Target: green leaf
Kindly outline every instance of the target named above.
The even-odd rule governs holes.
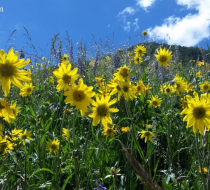
[[[120,119],[118,123],[117,124],[118,127],[120,123],[124,120],[129,120],[133,119],[129,117],[125,117],[121,119]]]
[[[48,124],[47,124],[45,128],[45,132],[49,130],[50,125],[52,124],[53,118],[52,117],[48,120],[50,120]]]
[[[44,134],[41,138],[40,143],[40,147],[41,147],[45,139],[46,134]]]
[[[69,175],[65,181],[63,187],[62,185],[62,190],[65,190],[65,188],[69,180],[72,176],[74,173],[71,173],[73,174]]]
[[[159,158],[154,169],[154,174],[153,181],[156,175],[157,168],[159,163]]]
[[[142,80],[145,81],[147,80],[147,75],[145,71],[144,72],[142,76]]]
[[[147,150],[147,154],[145,159],[149,159],[151,156],[155,148],[155,147],[152,143],[148,142],[150,144],[146,145],[148,146]]]
[[[31,106],[29,110],[32,116],[35,117],[34,111]]]
[[[172,184],[167,184],[167,183],[163,178],[162,183],[163,186],[165,188],[163,189],[172,190]]]
[[[30,161],[27,161],[26,163],[26,167],[27,173],[31,175],[33,171],[33,167]],[[27,157],[29,157],[28,155]]]
[[[45,168],[41,168],[43,169],[39,169],[34,172],[33,173],[29,178],[29,179],[35,175],[35,174],[40,172],[45,171],[49,172],[53,174],[54,172],[52,170]]]

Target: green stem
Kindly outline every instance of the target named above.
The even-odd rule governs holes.
[[[25,185],[24,189],[27,190],[27,173],[26,168],[27,160],[27,156],[25,154],[25,177],[24,175],[25,179]]]
[[[73,158],[75,159],[75,178],[76,186],[76,190],[79,190],[79,174],[78,170],[79,168],[78,163],[78,159],[77,157]],[[75,110],[73,118],[73,127],[72,125],[73,129],[73,145],[75,151],[76,148],[76,142],[75,129],[75,125],[77,117],[78,112],[75,108]]]
[[[63,117],[60,129],[59,142],[60,142],[59,145],[58,155],[56,161],[56,165],[55,172],[56,170],[55,180],[57,183],[59,176],[60,169],[61,165],[60,167],[60,162],[59,158],[61,153],[61,146],[62,134],[62,130],[64,123],[65,117],[66,113],[65,115],[67,107],[68,106],[65,106],[64,113],[63,112]],[[60,182],[60,179],[59,180]]]
[[[92,119],[91,119],[89,128],[88,129],[88,133],[86,138],[84,147],[82,160],[84,161],[85,155],[86,155],[87,145],[90,133],[90,132],[92,125]]]
[[[125,99],[125,105],[128,116],[129,117],[131,118],[131,125],[130,125],[133,138],[132,139],[134,142],[141,157],[143,161],[143,165],[147,164],[146,163],[146,161],[142,150],[141,149],[141,148],[137,141],[135,127],[133,124],[133,121],[131,113],[130,108],[127,101]]]
[[[79,175],[78,168],[79,170],[78,162],[78,158],[75,158],[75,178],[76,186],[76,190],[79,190]]]
[[[203,184],[204,190],[207,190],[206,187],[204,176],[203,167],[201,160],[199,148],[198,142],[199,144],[198,140],[199,136],[198,132],[197,132],[195,137],[196,147],[197,154],[199,162],[199,163],[201,170],[201,175]]]
[[[116,190],[115,185],[115,177],[113,175],[113,182],[114,190]]]
[[[150,164],[151,160],[150,158],[148,161],[149,172],[149,176],[152,177],[151,170],[151,162]],[[149,149],[149,143],[151,142],[147,141],[147,154]]]

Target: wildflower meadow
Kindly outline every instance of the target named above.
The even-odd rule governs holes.
[[[184,63],[170,47],[160,43],[150,56],[146,56],[150,49],[150,44],[147,40],[147,31],[143,31],[141,35],[142,42],[133,46],[124,46],[117,49],[110,49],[95,41],[91,51],[83,45],[82,38],[77,47],[77,54],[75,55],[72,41],[67,34],[68,47],[63,48],[61,39],[56,35],[52,38],[50,54],[39,56],[35,47],[31,45],[32,54],[28,54],[24,50],[18,51],[12,46],[0,50],[0,176],[0,190],[32,190],[36,189],[53,190],[159,190],[210,190],[210,98],[209,94],[210,86],[210,64],[204,56]],[[28,39],[30,39],[29,33],[25,27]],[[210,54],[208,43],[206,45]]]

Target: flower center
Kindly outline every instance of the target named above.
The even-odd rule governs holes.
[[[74,101],[75,99],[78,103],[78,101],[82,101],[85,97],[85,95],[83,91],[77,90],[75,91],[74,91],[73,95]]]
[[[140,62],[140,59],[138,58],[136,58],[136,62]]]
[[[165,62],[167,59],[168,58],[164,55],[160,55],[159,59],[161,62]]]
[[[158,104],[158,102],[156,101],[154,101],[153,100],[152,105],[157,106]]]
[[[16,110],[14,109],[12,109],[13,114],[16,115]]]
[[[208,89],[208,85],[204,85],[203,87],[205,91],[206,90]]]
[[[3,77],[12,77],[14,75],[14,71],[15,71],[13,66],[9,64],[2,64],[0,68],[0,75]]]
[[[200,119],[204,117],[205,116],[205,112],[206,112],[204,108],[202,107],[197,107],[193,109],[193,114],[196,119]]]
[[[128,86],[123,86],[123,90],[124,92],[128,92],[129,90]]]
[[[62,80],[63,78],[64,83],[69,84],[71,80],[71,76],[70,76],[66,74],[64,74]]]
[[[4,142],[0,144],[0,148],[1,150],[5,150],[7,148],[7,144],[8,143]]]
[[[108,110],[106,106],[107,105],[102,105],[98,107],[97,110],[98,115],[102,117],[107,115]]]
[[[169,93],[170,93],[170,89],[168,88],[166,88],[166,92]]]
[[[31,92],[31,88],[27,88],[27,92],[30,93]]]
[[[57,145],[55,144],[51,144],[51,148],[52,150],[56,150],[57,149]]]
[[[116,86],[116,87],[119,92],[121,89],[119,85]]]
[[[126,78],[128,75],[128,69],[126,68],[122,68],[120,72],[120,75],[124,78]]]
[[[113,133],[112,129],[108,129],[107,132],[108,134],[112,134]]]
[[[148,137],[151,135],[150,132],[145,132],[144,135]]]
[[[180,84],[176,84],[176,88],[179,89],[180,88]]]
[[[3,104],[0,103],[0,110],[4,109],[5,107],[1,105]]]
[[[23,134],[21,137],[21,139],[27,139],[27,134]]]
[[[141,54],[142,52],[141,48],[140,50],[139,48],[138,53]]]
[[[146,36],[147,34],[147,32],[145,31],[143,31],[143,35]]]

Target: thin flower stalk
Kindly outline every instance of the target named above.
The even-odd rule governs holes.
[[[198,143],[199,145],[198,138],[199,140],[199,136],[198,131],[195,136],[196,149],[199,162],[199,163],[201,170],[201,176],[203,184],[203,189],[206,190],[207,190],[204,176],[204,172],[202,168],[203,168],[203,167],[200,155],[199,147]]]
[[[60,163],[59,159],[61,152],[61,147],[62,133],[62,129],[64,125],[65,116],[66,114],[65,115],[67,107],[68,106],[65,106],[65,110],[63,114],[63,117],[60,129],[59,142],[60,142],[59,145],[58,155],[56,160],[55,163],[56,161],[56,166],[59,166],[60,165],[59,161]],[[61,166],[58,168],[56,168],[55,181],[58,181],[60,168]],[[59,180],[60,182],[60,179]]]
[[[146,164],[146,160],[145,159],[144,154],[138,142],[137,143],[136,133],[137,135],[135,128],[134,124],[133,126],[133,121],[131,113],[130,108],[127,101],[125,99],[125,105],[128,116],[129,117],[131,118],[131,126],[130,124],[131,128],[132,136],[133,136],[132,141],[133,139],[137,147],[137,149],[143,161],[144,165]]]

